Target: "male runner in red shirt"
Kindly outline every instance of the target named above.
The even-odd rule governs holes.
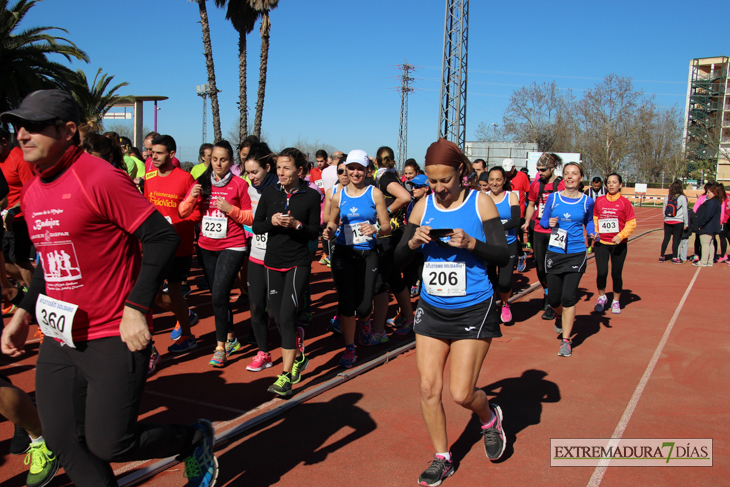
[[[0,343],[3,353],[15,357],[22,356],[31,318],[34,314],[46,337],[41,345],[36,368],[36,399],[45,437],[72,482],[78,486],[117,486],[110,462],[126,462],[181,455],[185,460],[189,486],[209,485],[217,474],[217,463],[213,456],[214,430],[210,422],[201,419],[192,425],[167,425],[137,422],[151,351],[151,336],[147,319],[153,302],[180,239],[159,213],[140,194],[125,173],[83,151],[79,146],[79,108],[72,96],[63,90],[40,90],[27,95],[18,109],[0,114],[0,121],[13,124],[25,158],[37,175],[22,188],[21,205],[27,216],[38,222],[29,230],[40,259],[28,293],[4,331]]]
[[[200,219],[199,212],[194,212],[189,218],[181,219],[178,213],[178,205],[182,202],[195,181],[190,173],[173,166],[172,161],[176,151],[176,143],[170,135],[159,135],[151,141],[150,150],[155,170],[146,172],[144,190],[145,196],[174,228],[181,240],[169,272],[166,278],[168,285],[168,293],[159,292],[155,302],[162,308],[175,314],[177,323],[171,334],[171,338],[176,342],[167,349],[173,353],[182,353],[198,347],[195,338],[189,327],[198,321],[197,315],[189,310],[182,291],[182,282],[186,280],[189,273],[193,253],[195,252],[194,243],[195,236],[194,229],[196,221]]]

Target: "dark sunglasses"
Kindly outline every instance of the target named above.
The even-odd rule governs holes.
[[[554,168],[551,166],[547,166],[549,167],[542,167],[544,168],[539,167],[535,168],[540,172],[544,172],[549,171],[547,170]]]
[[[340,175],[344,174],[346,170],[344,169],[338,169],[337,172],[338,175]]]
[[[24,128],[28,133],[38,133],[43,131],[47,127],[54,124],[56,120],[35,121],[21,120],[17,120],[12,123],[16,134],[18,133],[20,128]]]

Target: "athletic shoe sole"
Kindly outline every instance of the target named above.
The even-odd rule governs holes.
[[[452,476],[455,472],[455,470],[453,466],[452,466],[448,473],[445,474],[442,478],[442,479],[434,483],[427,483],[426,481],[422,481],[417,484],[423,486],[428,487],[436,487],[442,484],[443,480]]]
[[[271,362],[267,362],[266,364],[261,367],[257,368],[254,368],[250,367],[250,365],[246,367],[246,370],[257,372],[261,371],[267,368],[271,368],[273,365],[273,363]]]

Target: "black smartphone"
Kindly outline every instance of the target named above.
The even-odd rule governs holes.
[[[452,233],[453,233],[453,229],[430,229],[429,234],[429,236],[433,239],[439,239]]]

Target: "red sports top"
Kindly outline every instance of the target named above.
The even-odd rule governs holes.
[[[538,195],[540,187],[540,182],[539,178],[537,180],[532,182],[530,188],[528,197],[529,201],[535,202],[535,211],[532,218],[535,222],[534,231],[541,233],[551,233],[551,229],[544,229],[539,223],[542,216],[542,210],[547,201],[549,195],[553,190],[554,183],[549,183],[545,184],[541,197],[541,201],[537,202]],[[558,191],[565,189],[564,181],[561,181],[558,187]]]
[[[527,176],[524,172],[520,171],[516,171],[515,176],[511,178],[510,183],[512,191],[518,192],[521,217],[524,218],[526,210],[525,201],[526,196],[530,189],[530,184],[529,180]]]
[[[618,232],[610,233],[600,233],[600,240],[606,243],[613,244],[612,238],[621,232],[622,242],[627,241],[628,235],[623,232],[627,225],[627,222],[634,222],[632,227],[628,233],[631,233],[635,227],[635,217],[634,208],[627,198],[623,197],[619,194],[617,199],[610,201],[607,194],[596,199],[594,206],[594,215],[597,230],[599,228],[598,222],[603,219],[609,219],[618,218]]]
[[[75,342],[118,336],[125,302],[137,278],[141,262],[140,243],[132,234],[155,210],[140,193],[127,174],[88,154],[82,152],[77,160],[55,180],[44,184],[37,175],[23,187],[20,200],[26,214],[30,238],[37,249],[44,272],[46,284],[46,296],[79,306],[73,322],[72,336]]]
[[[194,229],[196,221],[199,220],[199,212],[194,212],[186,219],[179,218],[178,207],[195,182],[190,173],[174,167],[173,170],[165,176],[161,176],[157,169],[145,174],[144,195],[155,207],[173,226],[180,237],[181,242],[176,252],[175,257],[193,255],[195,234]]]
[[[242,224],[251,225],[253,221],[251,201],[248,191],[249,185],[243,179],[233,176],[225,187],[220,188],[213,186],[210,198],[204,199],[201,195],[195,201],[188,193],[180,209],[181,215],[188,215],[193,207],[197,208],[203,220],[201,225],[206,225],[206,217],[226,218],[226,236],[222,238],[210,238],[203,234],[202,227],[198,242],[201,248],[211,251],[221,251],[226,249],[237,248],[244,249],[247,245],[247,240]],[[224,214],[217,208],[216,201],[220,196],[235,208],[228,214]]]
[[[0,167],[9,187],[8,200],[8,204],[7,208],[12,208],[18,203],[21,194],[21,190],[25,183],[32,179],[34,176],[31,165],[24,160],[22,149],[15,147],[11,151],[5,160],[0,165]],[[16,220],[23,219],[23,213],[18,213],[15,217]]]

